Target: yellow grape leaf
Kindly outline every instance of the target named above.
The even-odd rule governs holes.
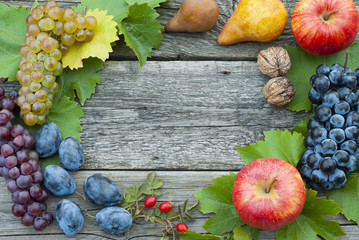
[[[104,62],[109,56],[109,52],[113,52],[112,48],[111,43],[119,39],[117,35],[117,25],[119,24],[112,20],[114,16],[110,15],[107,15],[107,11],[101,11],[96,9],[94,10],[88,10],[86,16],[94,16],[97,20],[97,27],[93,30],[94,34],[93,39],[89,42],[75,42],[75,44],[69,48],[68,52],[62,59],[63,67],[68,67],[71,69],[77,69],[83,67],[83,63],[82,60],[91,57],[95,57],[100,59]]]

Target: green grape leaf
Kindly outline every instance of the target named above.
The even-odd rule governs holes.
[[[203,226],[203,228],[207,230],[207,232],[218,235],[221,235],[227,231],[233,230],[235,228],[243,224],[243,221],[239,217],[234,207],[232,199],[232,191],[234,182],[236,177],[236,173],[229,173],[229,175],[225,175],[218,178],[212,180],[213,186],[208,186],[199,191],[194,193],[194,195],[199,203],[199,211],[205,214],[211,213],[215,213],[216,216],[209,218]],[[256,239],[259,233],[257,229],[252,229],[252,235],[253,239]],[[246,232],[250,232],[250,227],[246,226],[244,228]]]
[[[322,217],[327,216],[334,216],[338,214],[342,209],[334,202],[330,200],[326,200],[325,197],[316,197],[317,192],[313,190],[308,190],[304,207],[301,213],[297,219],[293,222],[286,226],[280,229],[275,231],[276,239],[279,240],[285,240],[289,239],[294,240],[300,240],[304,239],[309,240],[317,240],[322,239],[317,236],[318,234],[325,239],[329,240],[333,240],[337,239],[341,236],[345,235],[341,228],[339,223],[334,221],[326,220]]]
[[[296,90],[296,94],[292,101],[286,108],[293,111],[301,111],[303,110],[307,112],[312,109],[312,104],[308,98],[308,94],[311,88],[309,79],[316,71],[316,67],[321,64],[326,64],[330,66],[335,63],[341,63],[343,66],[345,61],[347,51],[349,55],[348,62],[348,67],[354,70],[359,64],[359,47],[358,43],[354,43],[346,49],[338,53],[326,56],[317,56],[311,55],[298,46],[299,47],[293,47],[286,45],[286,48],[290,56],[291,60],[291,68],[285,76],[287,78],[290,80]]]
[[[82,108],[74,101],[70,100],[68,96],[63,96],[58,102],[57,104],[50,109],[50,113],[47,117],[47,122],[52,122],[56,124],[59,128],[61,132],[63,138],[69,136],[73,136],[81,141],[80,137],[80,133],[82,130],[80,118],[85,117]]]
[[[124,35],[126,44],[133,50],[138,58],[141,68],[146,61],[148,59],[146,58],[151,56],[152,48],[158,49],[162,40],[162,36],[161,32],[163,29],[162,25],[155,19],[160,15],[156,11],[147,4],[143,4],[139,5],[136,3],[129,7],[129,13],[128,17],[123,20],[119,25],[120,33]]]
[[[125,1],[127,0],[108,0],[104,1],[92,0],[82,0],[82,3],[72,8],[77,12],[78,12],[82,13],[85,5],[86,6],[86,10],[92,9],[93,10],[97,8],[100,10],[107,10],[107,14],[110,15],[114,16],[113,21],[115,21],[119,23],[125,18],[128,16],[128,12],[129,4]]]
[[[220,236],[206,234],[202,234],[198,233],[188,230],[186,232],[178,234],[178,238],[181,240],[215,240],[224,239],[224,237]]]
[[[314,115],[313,113],[312,115],[311,115],[307,117],[297,125],[293,127],[290,131],[291,133],[296,132],[300,133],[304,136],[306,136],[309,132],[307,126],[307,125],[309,121]]]
[[[59,85],[59,90],[56,94],[54,103],[56,103],[64,96],[68,96],[71,100],[75,100],[75,90],[81,104],[84,105],[85,101],[90,98],[95,91],[96,84],[99,84],[101,81],[101,75],[96,73],[103,68],[103,63],[100,59],[94,58],[90,58],[83,61],[84,67],[76,70],[70,70],[69,68],[65,68],[62,74],[57,78],[57,82]]]
[[[0,3],[0,77],[6,78],[10,81],[16,81],[15,75],[19,68],[18,63],[22,56],[19,53],[19,48],[25,44],[25,35],[27,31],[26,19],[29,14],[29,10],[26,9],[20,5],[17,9],[13,6],[7,6]]]
[[[243,228],[239,226],[240,227],[235,228],[233,231],[233,240],[252,240],[252,237],[250,236],[248,232],[246,232]]]
[[[283,131],[277,130],[272,130],[270,131],[264,131],[264,135],[265,137],[264,141],[258,141],[255,143],[248,146],[240,147],[236,147],[244,163],[247,164],[252,161],[259,158],[276,158],[281,159],[289,163],[294,166],[296,166],[302,154],[306,149],[303,142],[305,137],[301,134],[296,132],[291,133],[287,130]]]
[[[44,169],[46,166],[51,165],[56,165],[59,161],[60,163],[60,159],[58,154],[56,154],[52,156],[47,158],[41,158],[39,159],[39,163],[42,169]]]
[[[130,5],[134,5],[136,3],[140,5],[141,4],[147,3],[149,6],[154,8],[160,6],[160,3],[168,1],[169,0],[127,0],[127,3]]]
[[[347,176],[347,181],[345,187],[340,189],[335,189],[328,191],[326,191],[326,194],[330,200],[332,200],[338,204],[342,209],[342,214],[349,220],[353,220],[358,223],[359,223],[359,177],[358,172],[354,172]]]

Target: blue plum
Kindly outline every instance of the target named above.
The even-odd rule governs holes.
[[[77,170],[81,168],[84,163],[84,154],[83,149],[81,144],[75,137],[71,136],[64,138],[59,147],[59,155],[61,162],[64,166],[66,169],[73,170]]]
[[[43,158],[49,157],[53,155],[58,151],[62,138],[61,133],[57,125],[53,123],[49,122],[50,123],[46,123],[40,127],[35,136],[35,149],[39,156]]]
[[[63,199],[57,205],[55,211],[55,217],[59,227],[67,236],[73,236],[77,234],[77,233],[81,231],[84,224],[84,216],[79,206],[71,200]]]
[[[64,196],[72,194],[76,189],[76,185],[71,175],[63,168],[59,166],[55,165],[48,165],[44,170],[43,174],[44,176],[44,182],[43,180],[44,185],[53,195],[58,196]]]
[[[108,232],[112,234],[120,234],[124,233],[128,231],[132,224],[132,216],[127,210],[120,207],[108,207],[101,210],[101,211],[96,214],[96,221],[101,228]]]
[[[113,206],[121,203],[123,197],[122,192],[118,186],[111,180],[99,174],[96,174],[89,177],[85,182],[83,187],[86,197],[93,203],[99,206],[106,207]]]

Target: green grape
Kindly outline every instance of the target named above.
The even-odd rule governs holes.
[[[44,62],[44,66],[46,70],[51,71],[52,71],[56,70],[58,63],[58,61],[53,57],[48,57]]]
[[[37,58],[36,54],[32,53],[33,52],[28,52],[26,55],[25,60],[26,58],[26,62],[27,61],[33,64],[33,63],[37,62]]]
[[[86,34],[85,30],[81,29],[78,29],[74,34],[75,40],[80,42],[85,40],[86,38]]]
[[[41,89],[39,90],[35,93],[36,100],[43,103],[44,102],[46,102],[47,98],[47,92],[45,90]]]
[[[25,102],[24,103],[20,105],[20,111],[25,114],[30,112],[31,110],[31,105],[29,103]]]
[[[51,53],[56,49],[58,45],[57,41],[53,38],[52,37],[48,37],[44,39],[41,43],[41,47],[43,51],[47,53]]]
[[[47,98],[51,101],[53,102],[55,98],[55,95],[51,93],[48,93],[48,94]]]
[[[17,80],[19,81],[22,75],[23,75],[21,71],[22,70],[19,70],[15,73],[17,74],[15,75]]]
[[[41,115],[45,112],[46,108],[45,104],[38,101],[36,101],[32,106],[32,112],[37,115]]]
[[[26,24],[28,25],[33,24],[37,24],[38,21],[33,18],[32,15],[29,15],[26,19]]]
[[[64,10],[64,14],[63,15],[62,20],[67,21],[73,20],[75,19],[77,15],[75,11],[73,9],[69,8],[68,8]]]
[[[61,19],[62,15],[63,15],[63,11],[61,7],[57,6],[53,6],[55,7],[50,8],[48,12],[49,17],[55,20]]]
[[[64,26],[63,22],[59,21],[58,20],[55,24],[55,26],[53,30],[53,32],[54,34],[59,36],[63,34],[64,32]]]
[[[43,72],[45,76],[48,75],[53,75],[53,71],[48,71],[46,68]]]
[[[38,115],[37,118],[37,124],[41,125],[45,123],[46,122],[46,118],[45,111],[43,115]]]
[[[82,29],[86,28],[87,24],[87,21],[85,17],[80,14],[80,15],[77,16],[75,20],[78,29]]]
[[[25,96],[21,95],[20,94],[16,100],[16,102],[18,106],[22,106],[26,101],[26,100]]]
[[[46,99],[45,104],[46,109],[51,109],[51,108],[53,105],[53,101],[49,100],[51,99]]]
[[[45,19],[41,19],[38,24],[39,28],[43,31],[50,31],[54,29],[55,25],[55,23],[53,19],[49,18],[43,18]]]
[[[35,94],[31,93],[27,95],[26,96],[26,102],[30,104],[31,105],[35,103],[36,99]]]
[[[19,49],[19,53],[22,57],[26,57],[27,53],[31,52],[30,51],[30,50],[29,46],[25,45],[23,47],[22,45]]]
[[[77,29],[77,25],[75,21],[69,20],[71,21],[66,21],[64,24],[64,28],[65,32],[70,33],[74,33]]]
[[[94,35],[93,32],[87,29],[85,30],[86,36],[85,41],[88,42],[89,42],[93,39]]]
[[[43,71],[39,70],[34,70],[31,74],[31,79],[33,82],[38,83],[42,82],[44,78]]]
[[[57,68],[53,71],[53,75],[56,76],[58,76],[62,74],[63,72],[63,68],[61,62],[58,62]]]
[[[40,51],[42,52],[38,53],[37,59],[39,60],[37,61],[44,62],[49,56],[49,54],[44,52],[45,51]]]
[[[22,86],[28,87],[29,85],[30,87],[31,81],[31,76],[26,74],[24,74],[20,77],[19,82]]]
[[[32,40],[37,39],[33,36],[28,35],[30,36],[26,36],[25,40],[25,44],[28,45]]]
[[[46,38],[49,37],[48,33],[44,32],[40,32],[36,38],[38,40],[41,42]]]
[[[55,58],[58,62],[59,61],[62,59],[62,53],[57,47],[51,54],[50,52],[50,56]]]
[[[61,43],[59,47],[59,48],[61,52],[63,56],[64,55],[68,52],[69,48],[69,47],[66,46]]]
[[[54,94],[55,93],[58,91],[59,85],[55,82],[51,88],[49,88],[49,92]]]
[[[29,88],[31,92],[35,92],[39,90],[41,88],[41,84],[39,83],[33,82],[32,81],[29,87]]]
[[[75,37],[71,34],[67,33],[63,33],[65,34],[62,34],[61,39],[62,44],[69,47],[73,45],[75,41]]]
[[[49,2],[48,0],[44,6],[44,9],[48,14],[50,11],[53,7],[57,7],[58,6],[57,2],[53,0],[49,0]]]
[[[46,92],[48,94],[49,93],[49,89],[43,86],[42,86],[40,90],[42,90]]]
[[[24,96],[28,95],[28,94],[32,93],[32,92],[29,87],[26,86],[22,86],[19,91],[20,91],[20,94]]]
[[[20,69],[23,74],[30,74],[33,70],[33,64],[32,64],[28,62],[24,62],[24,63],[20,65]]]
[[[37,122],[37,117],[34,113],[30,112],[29,112],[25,114],[24,113],[23,119],[25,123],[29,126],[34,126]]]
[[[20,60],[18,65],[20,69],[20,66],[24,63],[28,61],[24,58],[23,58],[21,59]]]
[[[91,16],[86,16],[86,23],[87,21],[86,27],[87,29],[92,30],[96,28],[97,26],[97,21],[95,17]]]
[[[27,33],[31,36],[35,37],[40,33],[40,29],[37,24],[31,24],[29,25],[28,25],[27,29]]]
[[[37,62],[33,64],[33,65],[34,70],[39,70],[43,72],[44,70],[44,66],[43,62]]]
[[[28,43],[29,48],[32,53],[39,53],[37,52],[41,51],[41,42],[37,39],[32,40],[29,44]]]
[[[37,7],[33,9],[31,15],[33,19],[38,21],[39,20],[44,16],[44,12],[43,11],[40,7]]]

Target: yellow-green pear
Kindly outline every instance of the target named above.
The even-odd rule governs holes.
[[[223,28],[222,31],[218,37],[218,43],[221,45],[231,45],[239,42],[250,41],[268,42],[274,40],[280,36],[284,30],[287,22],[288,14],[283,4],[280,0],[240,0],[235,11]]]

